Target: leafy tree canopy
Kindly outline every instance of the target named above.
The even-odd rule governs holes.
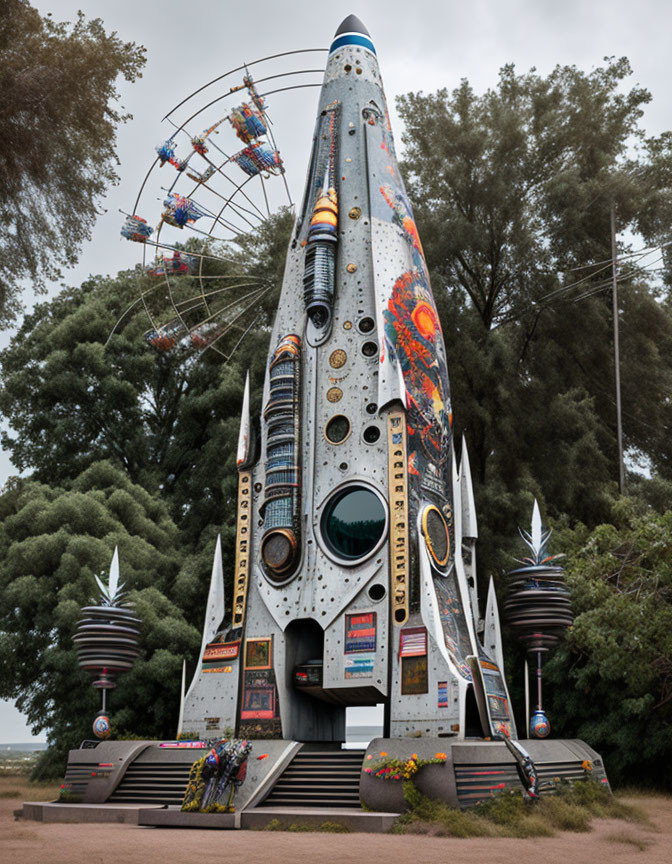
[[[43,18],[24,0],[4,0],[0,26],[0,291],[0,326],[11,320],[18,312],[20,281],[29,278],[37,289],[60,275],[60,267],[75,264],[83,241],[89,238],[99,201],[109,183],[116,183],[116,126],[130,117],[118,104],[119,95],[114,84],[120,74],[128,81],[136,80],[145,61],[143,48],[121,41],[115,33],[107,34],[100,19],[86,20],[81,12],[73,26]]]
[[[126,474],[105,461],[91,465],[66,489],[29,480],[12,481],[0,500],[0,697],[14,699],[35,731],[47,730],[50,740],[61,755],[90,735],[90,724],[99,704],[88,675],[78,669],[73,637],[81,608],[99,597],[93,574],[107,573],[115,546],[119,547],[121,575],[141,620],[143,655],[131,671],[119,678],[118,688],[110,696],[117,734],[174,736],[182,658],[192,658],[200,643],[200,630],[187,621],[176,580],[183,556],[177,530],[163,503],[129,480]]]
[[[467,434],[484,542],[481,559],[487,566],[507,566],[500,553],[530,509],[524,491],[545,500],[551,516],[565,513],[590,525],[607,520],[617,493],[617,460],[610,282],[610,204],[615,203],[618,230],[635,232],[648,245],[669,243],[672,208],[672,134],[648,139],[639,121],[651,94],[639,87],[627,88],[628,60],[608,58],[605,65],[589,73],[560,65],[547,77],[503,67],[497,86],[479,96],[465,79],[453,92],[412,93],[398,99],[407,151],[404,166],[446,339],[456,427]],[[662,478],[672,479],[669,434],[672,423],[672,313],[669,290],[672,285],[672,259],[666,246],[640,263],[663,264],[659,274],[626,259],[620,266],[621,372],[626,446]]]
[[[545,690],[555,735],[587,740],[605,757],[612,782],[672,787],[668,767],[672,759],[672,510],[660,515],[650,511],[644,513],[631,501],[622,498],[612,514],[612,523],[600,525],[591,532],[581,525],[573,531],[561,530],[555,546],[569,550],[566,570],[576,618],[565,642],[553,655],[545,674],[548,684]]]

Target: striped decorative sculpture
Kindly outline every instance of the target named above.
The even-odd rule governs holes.
[[[537,738],[546,738],[550,731],[550,724],[542,706],[542,655],[556,645],[573,620],[569,592],[565,586],[563,569],[557,562],[563,555],[547,555],[547,545],[552,531],[543,529],[538,503],[535,499],[530,533],[520,530],[521,535],[531,551],[531,556],[518,561],[522,566],[509,572],[509,595],[504,605],[504,616],[519,640],[526,645],[528,654],[536,655],[537,675],[537,707],[529,721],[530,736]]]
[[[96,576],[96,581],[101,592],[100,605],[83,607],[81,619],[78,624],[74,638],[80,667],[94,676],[93,686],[102,692],[102,704],[93,724],[94,735],[102,739],[110,737],[110,722],[106,712],[106,692],[115,687],[114,677],[130,669],[140,653],[140,619],[134,616],[134,610],[130,605],[122,603],[125,593],[119,579],[119,566],[118,549],[115,548],[107,586]]]

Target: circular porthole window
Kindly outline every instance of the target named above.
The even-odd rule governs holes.
[[[321,520],[321,533],[329,551],[338,558],[353,562],[363,559],[370,554],[378,547],[385,535],[387,524],[387,514],[381,498],[371,489],[364,486],[350,486],[336,492],[326,504]]]
[[[368,358],[375,357],[378,352],[378,344],[372,341],[368,341],[363,343],[361,350],[363,355]]]
[[[358,328],[361,333],[366,334],[372,332],[375,326],[374,318],[368,317],[361,318],[358,324]]]
[[[343,415],[336,415],[327,422],[324,433],[326,440],[333,445],[338,445],[344,442],[348,437],[350,433],[350,423],[347,417]]]

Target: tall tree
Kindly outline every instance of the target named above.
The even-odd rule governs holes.
[[[58,23],[43,17],[25,0],[4,0],[0,24],[0,249],[0,326],[12,319],[20,308],[19,295],[21,281],[29,278],[36,289],[60,275],[60,268],[76,263],[83,241],[89,238],[99,202],[107,186],[116,182],[116,126],[131,117],[120,108],[116,81],[119,75],[131,82],[137,78],[145,61],[143,48],[121,41],[115,33],[107,34],[100,19],[86,20],[80,11],[75,24]]]
[[[512,65],[502,68],[497,86],[479,96],[465,79],[453,92],[411,93],[399,99],[406,147],[405,171],[446,335],[456,427],[467,433],[485,536],[485,564],[506,566],[497,552],[514,533],[526,489],[545,499],[552,516],[565,512],[592,525],[608,518],[618,487],[610,285],[610,205],[615,204],[619,231],[636,232],[639,244],[669,244],[672,201],[672,135],[647,138],[641,125],[643,106],[652,98],[644,88],[626,86],[631,71],[627,60],[608,58],[605,65],[586,74],[575,67],[558,66],[546,78],[533,71],[518,75]],[[646,460],[654,473],[670,474],[672,405],[665,395],[672,387],[671,247],[665,246],[649,258],[624,260],[620,268],[621,365],[626,446]],[[652,274],[645,265],[662,261],[662,272]],[[632,251],[621,243],[621,255]]]
[[[109,702],[118,735],[173,736],[179,698],[179,679],[183,658],[193,661],[200,641],[200,626],[192,625],[177,578],[183,556],[177,531],[164,503],[128,479],[122,471],[103,461],[91,465],[66,489],[29,480],[13,480],[0,499],[0,698],[14,699],[35,731],[47,730],[49,741],[60,756],[90,734],[90,724],[99,704],[87,675],[78,669],[72,637],[82,608],[97,597],[94,575],[107,572],[115,546],[119,547],[121,575],[141,620],[143,655],[132,670],[121,678]]]
[[[269,293],[250,314],[257,315],[257,328],[246,335],[244,344],[226,365],[218,354],[208,351],[197,357],[180,352],[155,352],[142,336],[149,324],[145,315],[128,316],[126,325],[108,339],[119,318],[142,291],[152,287],[151,279],[139,271],[121,273],[115,278],[94,278],[35,308],[0,358],[0,408],[11,430],[1,438],[16,467],[44,483],[67,485],[91,464],[107,459],[152,493],[160,491],[188,544],[195,544],[205,527],[228,522],[236,492],[235,452],[245,372],[250,369],[256,411],[260,404],[268,341],[278,291]],[[247,273],[279,286],[280,275],[292,219],[284,210],[266,224],[258,236],[228,250],[234,261],[244,260]],[[237,290],[242,296],[248,289],[242,285]]]
[[[566,568],[576,618],[563,644],[552,656],[546,671],[546,701],[557,736],[584,738],[604,756],[611,782],[672,787],[668,766],[672,757],[672,510],[660,515],[637,507],[633,502],[622,498],[611,514],[611,523],[600,525],[590,533],[582,525],[572,532],[561,528],[554,543],[568,553]]]

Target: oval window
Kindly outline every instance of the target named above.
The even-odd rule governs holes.
[[[377,547],[385,532],[386,524],[386,512],[381,499],[370,489],[358,486],[341,490],[333,496],[326,506],[321,521],[322,535],[330,551],[337,557],[353,561],[364,557]]]

